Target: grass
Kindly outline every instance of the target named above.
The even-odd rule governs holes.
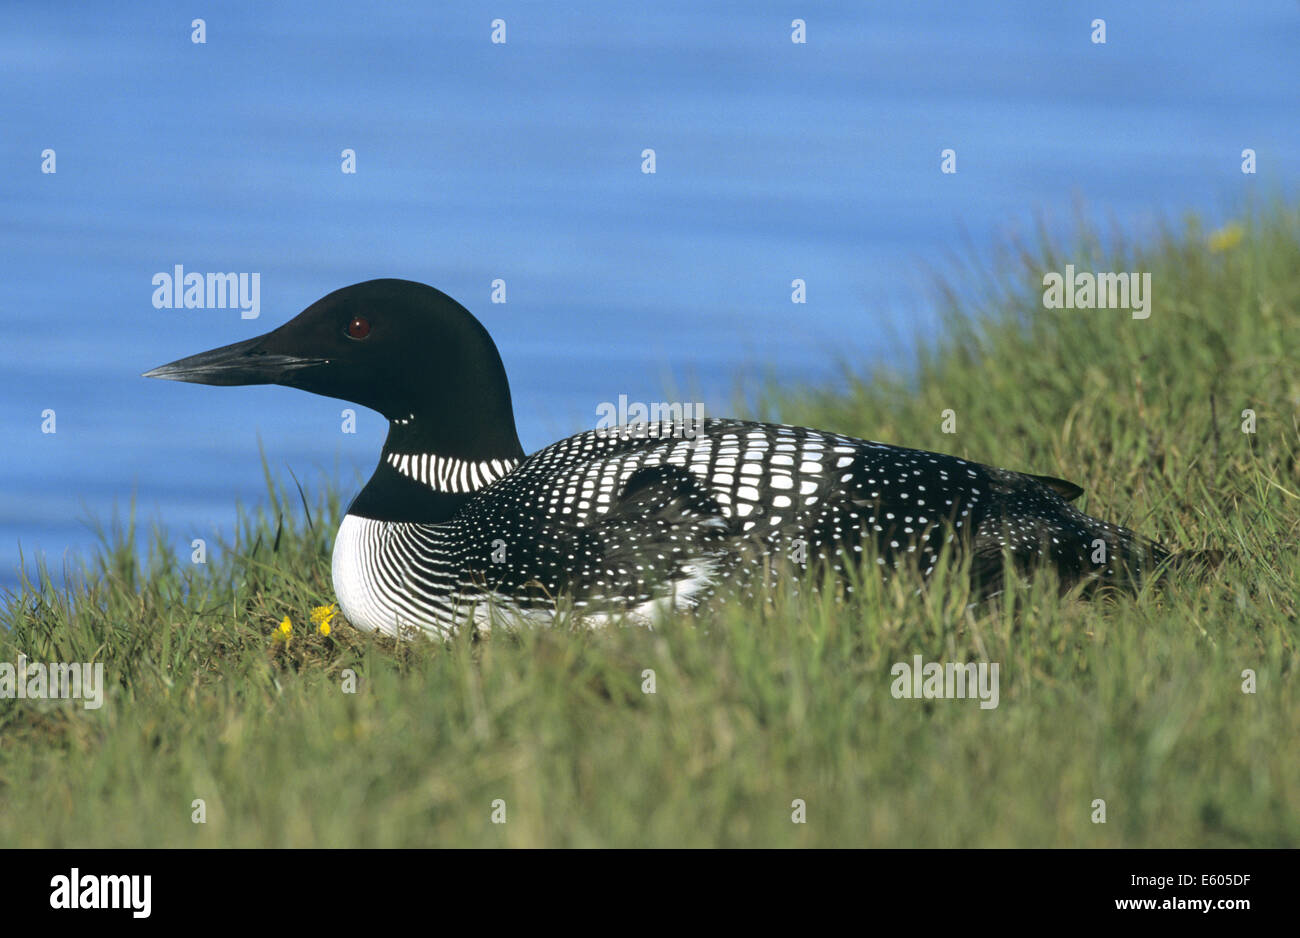
[[[1300,334],[1300,212],[1276,205],[1213,235],[1191,219],[1149,244],[1103,246],[1086,230],[1066,249],[1045,238],[1008,248],[995,273],[946,289],[948,327],[904,373],[848,374],[841,390],[764,388],[758,410],[800,423],[1072,479],[1087,489],[1085,508],[1179,547],[1223,547],[1230,558],[1210,582],[1175,581],[1137,597],[1087,603],[1057,596],[1049,581],[1012,582],[1003,602],[971,610],[959,576],[922,593],[866,576],[853,602],[775,588],[768,604],[733,604],[656,628],[559,629],[396,644],[337,625],[325,637],[307,621],[311,608],[332,602],[328,555],[341,504],[338,492],[307,498],[273,483],[269,507],[244,515],[228,550],[204,566],[170,552],[162,535],[142,554],[131,530],[116,531],[68,589],[38,569],[2,610],[0,661],[99,661],[109,684],[100,710],[71,701],[4,700],[0,708],[0,846],[1296,846],[1300,840],[1300,704],[1294,691],[1300,563],[1300,373],[1293,354]],[[1041,274],[1072,262],[1079,270],[1150,270],[1155,288],[1151,319],[1133,321],[1126,312],[1042,309]],[[972,700],[895,700],[890,666],[914,657],[1000,662],[1000,706],[984,711]],[[793,800],[805,801],[807,824],[791,823]],[[1257,694],[1241,692],[1245,669],[1257,675]],[[505,800],[506,824],[491,823],[495,799]],[[1256,433],[1241,432],[1245,409],[1256,413]],[[1093,823],[1095,798],[1105,800],[1106,823]],[[957,433],[942,432],[943,411],[953,411]],[[195,799],[203,799],[206,823],[193,823]],[[287,614],[293,635],[276,632]]]

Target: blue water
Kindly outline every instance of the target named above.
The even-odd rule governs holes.
[[[356,485],[373,467],[385,429],[377,415],[362,410],[356,435],[340,433],[341,403],[279,388],[211,388],[141,380],[139,372],[175,358],[269,330],[333,288],[378,276],[403,277],[436,284],[476,312],[496,338],[509,372],[525,449],[593,425],[600,401],[659,400],[670,381],[713,414],[726,413],[736,375],[761,364],[788,381],[835,381],[837,362],[903,361],[911,340],[934,334],[930,273],[1033,225],[1037,213],[1063,231],[1077,206],[1136,239],[1190,208],[1220,222],[1254,195],[1292,191],[1300,173],[1300,6],[1293,0],[1250,3],[929,2],[898,4],[749,3],[492,3],[350,3],[157,5],[9,3],[0,12],[0,200],[6,216],[0,236],[0,460],[0,584],[13,584],[19,549],[59,567],[94,541],[86,520],[129,511],[164,523],[177,544],[231,529],[236,501],[262,498],[259,438],[273,466],[316,485],[327,475]],[[262,316],[249,322],[233,309],[154,309],[152,276],[178,263],[190,271],[260,272]],[[807,19],[807,44],[790,43],[792,16]],[[1242,175],[1239,153],[1256,149],[1260,173]],[[190,42],[192,16],[206,17],[207,44]],[[944,147],[957,150],[957,175],[938,172]],[[1107,44],[1089,42],[1093,17],[1107,19]],[[789,302],[793,278],[807,280],[807,305]],[[493,278],[507,281],[507,304],[488,302]],[[506,19],[506,44],[490,43],[491,20]],[[357,151],[357,174],[340,172],[342,149]],[[657,173],[640,172],[645,147],[656,149]],[[39,171],[44,149],[56,150],[56,174]],[[44,410],[54,409],[57,433],[40,432]]]

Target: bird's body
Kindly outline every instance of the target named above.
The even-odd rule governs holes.
[[[596,430],[570,437],[525,458],[516,436],[505,375],[494,345],[476,319],[448,297],[424,285],[388,280],[356,285],[331,294],[270,335],[156,368],[152,376],[221,384],[278,382],[374,407],[390,418],[390,432],[375,474],[350,507],[335,541],[332,570],[340,607],[353,626],[395,635],[414,629],[446,635],[469,623],[486,624],[497,614],[549,622],[562,598],[585,618],[648,617],[658,608],[690,608],[722,590],[745,590],[774,574],[827,566],[840,572],[867,559],[886,575],[905,563],[930,576],[946,543],[955,557],[968,552],[979,592],[996,592],[1006,557],[1025,568],[1048,563],[1066,584],[1084,580],[1130,585],[1170,556],[1163,548],[1128,531],[1085,515],[1067,503],[1081,490],[1060,480],[997,469],[965,460],[801,427],[716,419]],[[450,344],[456,374],[437,376],[408,363],[421,342]]]
[[[664,607],[689,608],[726,587],[748,589],[767,575],[829,564],[838,573],[867,554],[886,574],[902,563],[915,562],[924,577],[932,572],[945,542],[969,545],[983,574],[996,573],[1004,549],[1028,563],[1041,553],[1071,580],[1090,573],[1113,577],[1116,567],[1101,558],[1156,563],[1162,556],[1154,544],[1136,552],[1132,534],[1076,511],[1043,480],[946,456],[797,427],[729,420],[707,420],[687,437],[682,425],[662,424],[583,433],[544,448],[495,480],[482,483],[423,470],[424,458],[384,457],[417,484],[457,490],[463,501],[446,521],[422,523],[375,519],[350,511],[337,537],[333,559],[334,586],[345,615],[356,625],[394,635],[405,626],[450,631],[472,618],[481,626],[490,622],[492,610],[513,609],[532,619],[548,619],[563,595],[580,615],[627,614],[636,621]],[[1101,563],[1084,563],[1094,553]]]

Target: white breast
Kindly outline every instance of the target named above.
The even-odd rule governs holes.
[[[354,627],[368,631],[378,631],[391,636],[397,636],[400,624],[395,606],[390,602],[385,602],[376,582],[374,572],[383,534],[382,523],[349,514],[345,516],[337,534],[332,556],[332,577],[335,591],[342,613]]]
[[[418,539],[427,550],[432,539],[430,532],[442,526],[379,521],[347,514],[338,530],[332,556],[332,576],[335,592],[344,617],[356,628],[398,637],[405,631],[416,630],[446,638],[468,622],[485,631],[504,614],[521,626],[549,626],[554,620],[553,610],[535,609],[508,614],[509,597],[477,591],[472,596],[455,592],[437,601],[412,590],[404,558]],[[689,576],[677,584],[673,595],[646,602],[633,609],[614,614],[594,612],[580,619],[587,627],[602,627],[617,621],[651,626],[656,618],[674,609],[682,610],[692,607],[699,591],[714,582],[716,572],[713,558],[697,558],[689,568]]]
[[[396,637],[418,630],[441,638],[452,636],[460,627],[472,622],[477,628],[487,631],[507,606],[508,599],[473,590],[468,594],[461,592],[459,573],[437,549],[437,542],[447,535],[440,525],[380,521],[347,514],[338,530],[332,556],[332,576],[335,592],[344,617],[357,628]],[[549,625],[554,615],[540,610],[522,614],[528,625]],[[443,589],[436,599],[431,594],[431,568],[443,565]],[[420,564],[414,564],[412,554],[418,550]]]

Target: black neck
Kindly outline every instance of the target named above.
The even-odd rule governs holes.
[[[382,461],[366,485],[349,506],[347,513],[381,521],[417,523],[436,523],[449,520],[471,495],[464,493],[439,492],[404,476],[386,462]]]
[[[444,457],[473,461],[496,459],[521,459],[524,454],[518,439],[512,415],[507,408],[505,417],[483,418],[479,413],[477,423],[466,419],[469,415],[450,415],[446,417],[398,416],[390,419],[389,431],[383,449],[383,454],[435,454]]]
[[[474,493],[439,491],[398,471],[386,459],[391,454],[424,454],[475,462],[495,459],[516,464],[525,457],[512,420],[482,426],[471,442],[450,440],[455,421],[428,420],[413,416],[392,419],[379,464],[371,478],[349,507],[347,513],[376,520],[413,523],[436,523],[449,520]]]

